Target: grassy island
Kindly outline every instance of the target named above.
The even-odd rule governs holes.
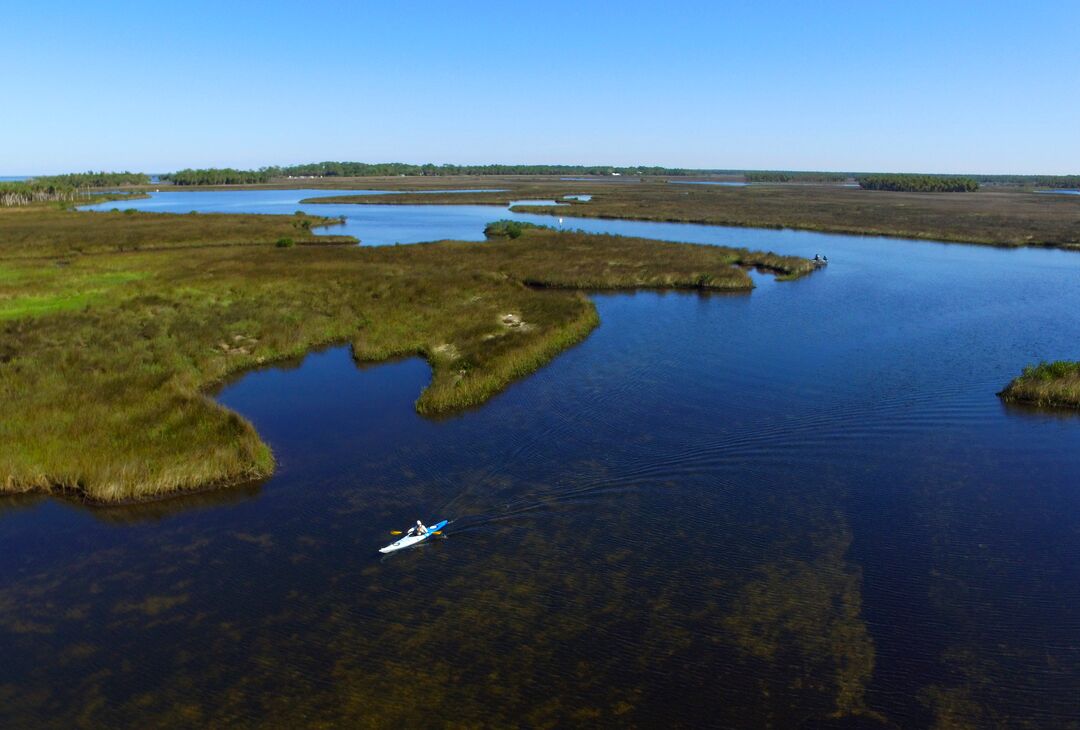
[[[1036,405],[1076,408],[1080,408],[1080,362],[1054,361],[1026,367],[1021,375],[1014,379],[999,395],[1005,401],[1028,403]]]
[[[356,360],[379,360],[404,355],[423,355],[432,367],[432,380],[415,405],[420,412],[434,414],[479,403],[588,335],[597,323],[596,310],[580,288],[679,287],[728,291],[749,290],[753,283],[741,267],[758,266],[792,278],[812,270],[807,260],[733,249],[530,228],[486,243],[443,242],[393,247],[341,246],[349,237],[315,237],[310,229],[333,220],[293,216],[176,215],[127,212],[91,213],[60,210],[52,205],[0,210],[0,396],[6,411],[0,423],[0,491],[66,492],[96,502],[120,502],[245,481],[271,473],[274,456],[248,422],[207,397],[207,389],[244,370],[334,343],[351,343]],[[299,245],[280,247],[283,238]]]

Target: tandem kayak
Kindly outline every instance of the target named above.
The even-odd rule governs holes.
[[[442,529],[448,524],[448,520],[443,520],[434,525],[429,527],[427,532],[421,535],[406,535],[395,542],[385,547],[379,549],[379,552],[386,554],[411,547],[422,542],[432,536],[436,532]]]

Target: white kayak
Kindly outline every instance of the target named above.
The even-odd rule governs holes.
[[[428,527],[427,532],[419,535],[415,534],[407,534],[395,542],[385,547],[379,549],[379,552],[385,554],[411,547],[427,539],[443,528],[448,524],[448,520],[443,520],[432,526]]]

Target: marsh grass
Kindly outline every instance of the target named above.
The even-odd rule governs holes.
[[[999,395],[1004,401],[1027,403],[1042,406],[1080,408],[1080,362],[1062,361],[1054,361],[1026,367],[1021,375],[1014,379]]]
[[[1080,248],[1080,201],[1066,196],[1040,195],[1029,191],[1000,189],[944,195],[934,193],[867,190],[822,184],[778,185],[759,184],[742,187],[669,184],[665,178],[614,178],[585,181],[566,181],[548,177],[519,178],[470,176],[458,178],[369,178],[349,183],[360,187],[397,191],[389,196],[340,196],[309,199],[308,203],[405,204],[507,204],[516,199],[556,199],[566,204],[555,207],[529,206],[528,212],[564,217],[615,218],[765,228],[782,228],[982,244],[1007,247],[1032,246]],[[471,188],[504,188],[503,193],[416,193],[417,189],[466,189]],[[347,186],[345,179],[333,182],[317,181],[319,187]],[[563,199],[567,195],[591,194],[589,202]]]
[[[555,215],[679,222],[748,227],[781,228],[983,244],[1006,247],[1037,246],[1080,248],[1080,207],[1067,196],[1040,195],[1021,191],[941,194],[866,190],[822,185],[773,186],[763,185],[740,187],[641,184],[628,186],[612,186],[594,193],[592,200],[586,203],[571,201],[569,206],[530,208],[528,212]]]
[[[70,310],[82,308],[106,295],[114,288],[143,277],[140,272],[117,270],[88,271],[80,270],[68,272],[57,266],[43,266],[22,262],[14,266],[0,267],[0,320],[12,318],[36,316],[60,310]]]
[[[518,239],[480,243],[446,242],[395,247],[329,246],[276,247],[281,237],[316,242],[293,216],[244,216],[48,212],[0,214],[0,398],[5,412],[0,424],[0,490],[65,490],[97,502],[121,502],[261,478],[274,470],[273,455],[249,423],[207,397],[207,389],[247,369],[301,355],[318,346],[351,342],[356,360],[379,360],[402,354],[420,354],[430,363],[433,379],[417,400],[416,409],[425,414],[444,413],[480,403],[588,335],[598,322],[594,305],[578,288],[686,287],[749,291],[753,284],[737,264],[767,266],[782,272],[809,272],[810,262],[741,250],[527,228]]]
[[[0,221],[0,258],[5,261],[21,258],[62,257],[79,255],[207,246],[265,245],[269,241],[289,236],[299,243],[315,244],[356,243],[355,239],[347,236],[316,236],[310,229],[339,224],[339,219],[314,216],[235,215],[221,214],[168,215],[133,211],[79,213],[59,210],[48,205],[29,208],[5,210]]]
[[[806,259],[721,246],[653,241],[618,236],[559,230],[515,221],[499,221],[488,226],[485,232],[492,238],[503,236],[509,240],[501,247],[504,269],[526,284],[544,287],[594,290],[632,288],[671,288],[727,291],[751,289],[753,284],[743,268],[759,268],[786,278],[796,278],[812,272],[813,264]],[[554,241],[560,253],[559,258],[550,255]]]

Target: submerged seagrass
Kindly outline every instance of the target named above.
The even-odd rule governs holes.
[[[556,289],[672,287],[738,291],[753,287],[742,266],[758,266],[791,278],[813,270],[808,260],[727,248],[530,229],[515,239],[488,243],[447,242],[378,248],[310,244],[352,242],[344,237],[313,237],[310,228],[334,221],[303,216],[170,215],[139,213],[81,213],[39,208],[0,214],[0,395],[8,413],[0,424],[0,491],[71,490],[98,502],[124,501],[261,477],[273,471],[273,456],[248,422],[203,395],[207,388],[242,370],[297,355],[324,344],[350,342],[357,360],[378,360],[401,355],[423,355],[432,367],[432,380],[415,405],[422,413],[439,413],[479,403],[585,337],[598,322],[594,306],[582,292]],[[306,246],[275,246],[284,237]]]

